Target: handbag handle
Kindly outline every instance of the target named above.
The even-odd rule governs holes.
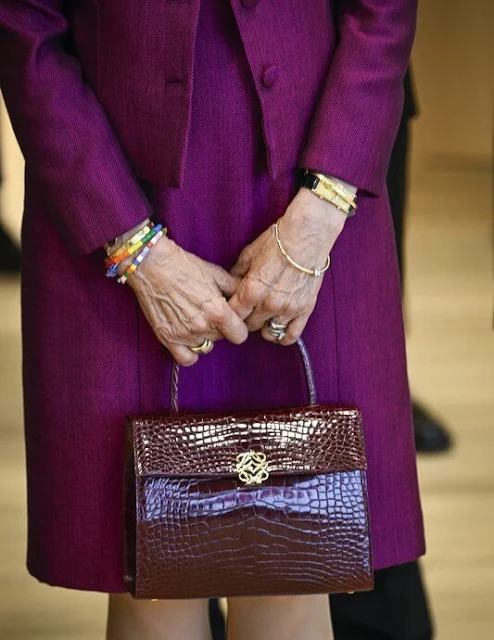
[[[296,342],[302,361],[308,393],[310,406],[313,406],[317,404],[317,398],[313,370],[307,348],[301,337],[299,337]],[[172,411],[178,412],[178,393],[179,371],[180,366],[174,359],[171,374],[171,387],[170,402]]]

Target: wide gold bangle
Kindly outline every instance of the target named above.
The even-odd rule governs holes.
[[[327,270],[330,266],[330,256],[328,255],[325,265],[322,269],[313,269],[307,268],[301,265],[294,261],[284,248],[279,237],[279,230],[278,226],[279,220],[273,225],[274,227],[275,235],[278,247],[283,255],[291,265],[303,272],[313,276],[318,277]]]
[[[356,194],[354,194],[349,190],[341,183],[335,180],[329,176],[325,174],[317,172],[311,172],[319,178],[323,184],[333,191],[351,207],[355,209],[357,208],[356,199]]]
[[[355,195],[343,185],[325,174],[305,168],[301,185],[308,188],[321,199],[325,200],[346,214],[347,217],[354,215],[357,207]]]

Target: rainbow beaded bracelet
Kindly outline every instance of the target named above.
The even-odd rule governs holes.
[[[144,259],[148,254],[151,249],[166,232],[168,230],[165,228],[164,230],[160,230],[153,236],[127,269],[118,279],[117,282],[121,284],[125,284],[130,275],[137,269]]]
[[[115,277],[118,273],[118,264],[123,260],[132,255],[137,251],[156,235],[164,226],[160,223],[149,230],[146,235],[120,255],[116,254],[104,262],[107,267],[106,276],[109,277]]]
[[[113,252],[112,248],[118,239],[117,238],[111,243],[107,246],[107,255],[111,259],[126,251],[130,247],[144,237],[150,230],[155,224],[151,221],[136,232],[121,246],[117,250]]]

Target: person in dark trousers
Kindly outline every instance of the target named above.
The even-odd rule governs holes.
[[[434,634],[432,621],[419,563],[415,561],[375,572],[375,587],[373,591],[353,594],[341,594],[330,596],[331,610],[335,640],[432,640]],[[404,220],[407,186],[409,122],[417,113],[411,76],[409,71],[405,78],[405,99],[403,113],[397,138],[394,146],[387,177],[387,182],[394,224],[402,287],[404,283]],[[447,450],[451,444],[450,436],[444,427],[439,423],[420,405],[414,402],[414,427],[417,450],[421,452],[437,452]],[[224,619],[216,600],[210,600],[210,619],[214,640],[225,640]]]

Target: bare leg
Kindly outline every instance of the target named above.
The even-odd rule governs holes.
[[[246,597],[232,598],[228,600],[227,640],[286,640],[333,640],[333,636],[329,606],[329,600],[326,594],[317,595],[262,597]]]
[[[105,640],[211,640],[207,599],[175,600],[162,600],[155,602],[144,600],[134,600],[130,594],[109,594],[107,631]]]

